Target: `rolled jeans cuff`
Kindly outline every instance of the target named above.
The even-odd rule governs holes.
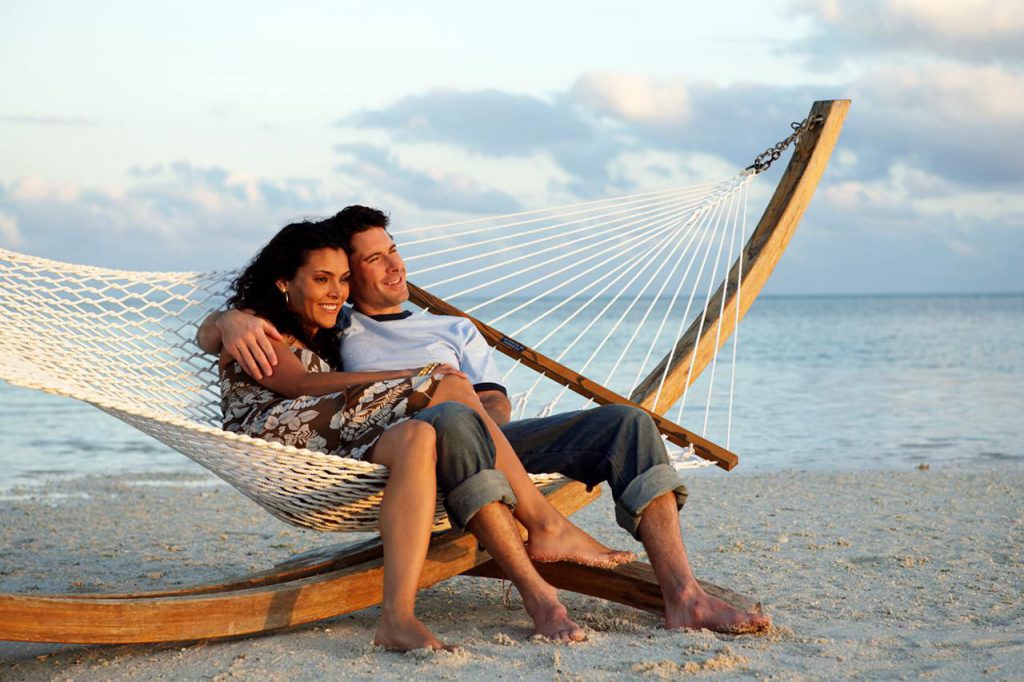
[[[688,493],[677,472],[670,465],[662,463],[653,466],[636,477],[626,488],[616,501],[615,513],[618,524],[638,540],[638,529],[643,511],[654,499],[670,491],[675,494],[677,509],[681,509],[685,503]]]
[[[505,504],[511,510],[515,508],[517,500],[504,473],[493,469],[481,470],[461,483],[448,493],[445,499],[445,505],[450,519],[454,525],[464,529],[468,523],[479,510],[492,502],[499,501]]]

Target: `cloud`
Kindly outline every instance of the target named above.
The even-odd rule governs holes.
[[[794,13],[811,18],[813,28],[809,37],[793,44],[793,51],[805,52],[813,62],[824,58],[841,62],[855,55],[880,51],[916,51],[968,61],[1018,63],[1024,56],[1024,13],[1016,2],[1004,0],[801,0],[792,4]]]
[[[302,210],[320,203],[320,180],[298,179],[269,180],[242,173],[233,172],[219,166],[199,167],[184,161],[175,161],[169,165],[169,173],[175,185],[186,189],[185,195],[190,196],[214,209],[226,208],[237,204],[250,205],[261,205],[271,210]]]
[[[319,182],[305,179],[272,180],[253,177],[215,166],[205,167],[179,161],[167,165],[165,172],[133,179],[128,185],[113,187],[93,187],[54,182],[32,177],[22,178],[0,189],[0,239],[7,245],[61,260],[136,269],[203,269],[235,267],[249,257],[255,248],[285,223],[311,215],[322,215],[336,211],[343,202],[322,189]]]
[[[372,183],[390,193],[415,204],[421,208],[479,214],[510,213],[521,209],[519,202],[512,195],[496,190],[485,188],[468,176],[434,171],[421,171],[412,169],[400,163],[395,156],[384,148],[362,143],[337,145],[334,150],[348,158],[334,169],[363,182]]]
[[[720,179],[749,164],[756,154],[789,134],[789,122],[803,118],[813,100],[846,95],[855,99],[840,146],[771,292],[1012,291],[1024,288],[1015,255],[1024,247],[1024,201],[1015,201],[1021,181],[1022,144],[1013,133],[1022,112],[1018,77],[994,66],[961,65],[885,67],[831,88],[744,83],[727,85],[619,74],[583,74],[572,86],[543,100],[531,98],[534,114],[574,123],[571,144],[536,132],[526,124],[496,123],[485,106],[466,106],[457,125],[440,124],[458,114],[447,110],[480,97],[492,106],[504,96],[494,91],[419,95],[346,120],[384,134],[385,145],[349,144],[336,147],[347,159],[340,170],[423,206],[471,211],[485,207],[462,201],[445,186],[444,149],[449,148],[488,159],[549,157],[554,163],[550,185],[552,196],[567,190],[579,198],[602,196],[672,181],[687,181],[713,169]],[[413,170],[405,160],[416,145],[429,145],[440,170]],[[424,106],[425,115],[415,116],[413,103]],[[669,102],[662,113],[654,103]],[[486,212],[502,212],[495,203]],[[507,93],[508,102],[521,96]]]
[[[71,117],[44,115],[0,115],[0,122],[13,125],[26,126],[80,127],[97,127],[99,124],[96,120],[79,117]]]
[[[484,154],[499,156],[518,156],[563,145],[577,145],[592,142],[593,130],[573,111],[536,97],[490,90],[467,92],[452,90],[433,90],[423,94],[406,97],[383,109],[361,111],[337,122],[337,126],[389,130],[400,141],[456,143],[465,148]]]
[[[1009,188],[1024,182],[1024,137],[1020,134],[1024,111],[1024,75],[990,65],[934,64],[878,67],[843,85],[829,87],[738,84],[723,87],[706,83],[669,83],[632,75],[629,86],[620,86],[621,77],[609,82],[583,75],[564,97],[576,106],[601,106],[599,113],[617,125],[619,145],[599,155],[604,162],[637,150],[675,151],[679,155],[696,152],[718,156],[739,167],[745,167],[759,151],[788,135],[788,122],[803,117],[811,100],[842,96],[854,99],[839,147],[854,151],[856,161],[840,171],[860,179],[886,178],[894,164],[910,165],[939,177],[968,185],[998,185]],[[593,97],[593,83],[603,83],[611,101],[618,101],[627,91],[657,88],[686,92],[686,115],[656,118],[611,105]]]
[[[55,182],[38,177],[30,176],[16,181],[7,188],[6,197],[10,200],[18,202],[51,201],[67,202],[76,200],[81,194],[80,186],[73,183],[63,182]]]
[[[701,169],[714,168],[724,174],[747,166],[756,154],[790,134],[789,122],[803,118],[811,101],[845,95],[855,100],[826,182],[843,184],[847,192],[858,186],[862,198],[883,189],[899,190],[902,206],[928,198],[930,182],[948,197],[985,189],[997,204],[1024,185],[1024,139],[1018,134],[1024,115],[1024,76],[992,65],[934,64],[879,67],[841,85],[826,87],[738,83],[725,86],[682,79],[657,79],[635,74],[605,73],[582,74],[572,86],[546,100],[494,91],[470,92],[432,91],[345,119],[359,126],[371,124],[391,141],[388,153],[381,147],[345,146],[352,160],[342,166],[347,175],[368,180],[423,207],[494,213],[516,205],[512,197],[469,198],[484,190],[467,180],[456,182],[443,165],[443,153],[438,154],[436,171],[412,171],[402,159],[402,145],[429,143],[492,159],[548,157],[551,161],[549,195],[570,195],[571,201],[626,193],[661,181],[635,160],[658,156],[670,179],[700,179]],[[565,138],[538,131],[526,120],[499,122],[489,114],[504,101],[530,104],[519,108],[543,119],[536,126],[542,131],[557,129],[571,122],[572,134]],[[987,212],[976,201],[967,208],[978,216]],[[892,184],[918,182],[911,192]],[[563,123],[545,127],[547,117]]]
[[[350,174],[379,179],[382,186],[406,169],[400,160],[409,144],[428,143],[494,159],[543,155],[566,176],[552,179],[552,194],[567,190],[580,198],[599,196],[689,179],[713,168],[719,179],[749,164],[756,154],[789,134],[789,123],[805,116],[812,100],[848,95],[854,100],[839,147],[801,229],[771,290],[775,292],[838,291],[1011,291],[1024,289],[1024,278],[1015,260],[1024,244],[1024,143],[1017,131],[1024,116],[1024,79],[997,65],[936,63],[921,65],[911,63],[873,68],[833,86],[736,83],[727,86],[684,79],[668,80],[633,74],[584,74],[567,89],[539,102],[550,115],[586,128],[565,145],[553,138],[543,145],[529,129],[518,142],[516,126],[507,127],[500,147],[480,143],[500,135],[489,116],[464,117],[440,134],[431,119],[446,119],[442,105],[431,101],[431,93],[403,100],[422,102],[431,113],[423,119],[385,107],[376,111],[377,130],[394,142],[390,147],[340,148],[366,165],[347,169]],[[414,191],[415,177],[393,183],[397,195]],[[662,113],[653,102],[675,102]],[[500,94],[489,90],[484,99],[494,103]],[[459,101],[472,101],[475,93],[465,92]],[[452,106],[450,93],[441,98]]]
[[[738,169],[748,165],[756,154],[789,134],[788,122],[802,118],[812,100],[846,96],[855,100],[839,146],[854,151],[856,162],[831,171],[838,178],[865,180],[887,177],[897,163],[967,186],[1000,185],[1008,191],[1024,182],[1024,136],[1020,136],[1020,121],[1024,119],[1024,73],[989,64],[913,61],[873,67],[831,86],[736,83],[723,86],[714,83],[611,72],[584,73],[567,89],[544,98],[491,90],[462,92],[437,90],[403,98],[393,104],[357,113],[337,123],[342,127],[367,128],[385,133],[393,148],[404,144],[433,143],[490,158],[545,156],[565,175],[550,178],[550,191],[587,199],[637,190],[636,177],[624,171],[622,159],[647,152],[672,152],[682,159],[706,155],[719,158]],[[936,31],[955,25],[958,9],[946,3],[933,12],[924,4],[893,1],[888,4],[871,3],[871,7],[905,17],[918,17]],[[805,4],[830,21],[856,11],[844,3]],[[1002,30],[996,21],[969,34],[992,36]]]
[[[681,154],[697,152],[710,153],[732,161],[739,169],[748,165],[755,155],[789,133],[789,122],[802,118],[813,100],[828,97],[820,88],[776,86],[764,84],[742,83],[725,86],[704,82],[656,80],[640,76],[630,76],[630,86],[619,93],[622,97],[628,89],[685,93],[685,106],[659,116],[650,113],[642,116],[626,111],[619,113],[606,106],[600,113],[611,117],[622,126],[620,130],[621,139],[629,140],[631,149],[673,149]],[[580,106],[590,106],[594,100],[587,97],[589,77],[584,74],[569,90],[567,96]],[[622,84],[621,76],[616,82]]]
[[[144,167],[141,165],[134,165],[127,170],[127,174],[131,177],[137,179],[143,179],[159,177],[166,173],[163,164],[155,164],[148,167]]]
[[[22,242],[22,237],[18,229],[16,217],[0,211],[0,244],[9,247],[18,247]]]
[[[967,291],[972,292],[1011,292],[1024,290],[1024,271],[1017,266],[1017,256],[1024,247],[1024,194],[1004,191],[997,187],[965,188],[958,182],[928,173],[906,163],[894,163],[885,176],[868,179],[838,179],[826,175],[787,253],[784,266],[773,277],[772,292],[800,291],[919,292]]]
[[[1021,122],[1024,118],[1024,74],[1016,74],[991,66],[932,64],[924,66],[899,66],[882,68],[866,74],[849,87],[854,101],[843,143],[856,151],[862,162],[860,172],[863,176],[883,176],[894,162],[904,160],[937,175],[971,185],[1011,185],[1024,182],[1024,138],[1021,134]]]
[[[404,98],[385,108],[359,112],[337,122],[336,126],[385,131],[395,143],[444,143],[471,153],[501,158],[515,157],[523,158],[540,153],[548,156],[569,174],[568,190],[578,196],[590,197],[632,189],[627,180],[609,175],[607,166],[629,142],[618,139],[615,130],[608,130],[584,107],[579,106],[571,97],[562,96],[548,100],[537,97],[493,90],[469,91],[434,90],[429,92]]]
[[[874,231],[871,218],[833,213],[828,206],[816,199],[766,288],[767,293],[846,293],[1021,292],[1024,288],[1024,276],[1014,255],[1024,248],[1024,231],[1005,222],[977,224],[939,222],[928,225],[913,222],[909,217],[899,222],[903,229]]]
[[[620,120],[639,122],[657,127],[673,127],[690,118],[692,112],[689,91],[685,83],[670,80],[658,81],[642,75],[613,72],[597,72],[582,75],[570,89],[569,98],[597,113],[612,115]]]

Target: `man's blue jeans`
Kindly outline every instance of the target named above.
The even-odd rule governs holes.
[[[501,428],[529,473],[559,473],[592,487],[607,481],[615,501],[617,522],[635,537],[642,512],[653,499],[669,492],[675,492],[677,507],[682,508],[688,492],[670,463],[661,437],[650,417],[641,410],[625,406],[604,406],[588,410],[510,422]],[[444,403],[418,412],[414,418],[431,424],[437,432],[438,485],[445,497],[445,504],[452,522],[463,528],[479,509],[493,501],[501,501],[510,507],[515,506],[515,497],[503,473],[495,470],[495,446],[479,416],[468,407],[455,403]]]

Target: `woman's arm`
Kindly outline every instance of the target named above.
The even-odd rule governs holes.
[[[418,375],[421,368],[385,371],[341,372],[308,372],[301,362],[286,344],[276,341],[269,341],[276,352],[278,363],[272,376],[254,377],[260,384],[279,394],[288,398],[303,396],[319,396],[341,391],[350,386],[388,380],[410,378]],[[435,368],[434,373],[466,376],[458,370],[447,365],[442,365]],[[235,359],[223,349],[220,357],[223,366]]]

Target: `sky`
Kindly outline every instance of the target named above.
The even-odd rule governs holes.
[[[773,294],[1024,292],[1024,15],[1016,0],[734,0],[728,3],[566,1],[562,2],[293,2],[73,2],[0,0],[0,248],[78,263],[144,270],[205,270],[237,267],[288,221],[331,214],[352,202],[381,206],[398,227],[412,227],[686,185],[695,177],[725,179],[787,133],[817,99],[849,98],[853,102],[839,146],[802,224],[765,291]]]

